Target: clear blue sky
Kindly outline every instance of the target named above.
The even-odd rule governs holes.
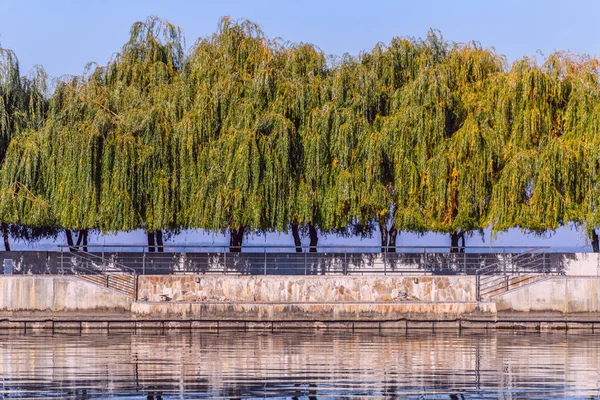
[[[486,47],[493,47],[511,62],[524,56],[535,56],[538,50],[546,55],[556,50],[568,50],[579,53],[600,54],[600,1],[513,0],[427,1],[383,1],[327,0],[269,1],[215,0],[209,1],[157,0],[45,0],[0,0],[0,45],[16,51],[24,73],[37,63],[43,65],[52,78],[67,74],[81,74],[86,64],[93,61],[103,64],[126,42],[131,24],[153,14],[182,27],[189,47],[199,38],[214,33],[220,16],[229,15],[235,19],[246,18],[258,23],[269,37],[280,37],[284,40],[313,43],[329,54],[357,53],[370,49],[378,42],[388,43],[395,36],[425,36],[429,28],[439,29],[446,39],[459,42],[476,40]],[[561,229],[549,239],[526,236],[514,231],[500,236],[493,242],[498,245],[545,245],[565,247],[578,247],[587,244],[584,233]],[[448,245],[448,237],[431,234],[421,237],[402,233],[398,245]],[[142,231],[110,238],[94,237],[94,242],[145,243]],[[178,242],[228,242],[222,235],[188,234],[174,239]],[[293,243],[288,235],[249,238],[251,243]],[[321,239],[321,243],[349,242],[330,235]],[[468,241],[472,245],[490,245],[489,233],[484,244],[477,236]],[[378,240],[377,234],[363,243],[376,245]],[[348,241],[356,245],[357,239]]]
[[[168,20],[183,28],[189,48],[197,38],[209,35],[215,31],[220,16],[229,15],[236,19],[246,17],[258,23],[269,37],[280,37],[286,40],[313,43],[329,54],[358,53],[362,50],[371,48],[378,42],[389,42],[393,36],[424,36],[429,28],[439,29],[446,39],[460,42],[477,40],[487,47],[493,47],[511,62],[524,56],[534,56],[539,49],[544,55],[558,49],[593,54],[600,54],[600,25],[597,20],[600,13],[600,1],[511,0],[429,1],[370,1],[338,0],[261,1],[223,0],[204,1],[108,0],[97,1],[41,0],[0,0],[0,44],[15,51],[20,59],[24,73],[34,64],[42,64],[51,76],[66,74],[81,74],[85,65],[92,61],[104,63],[126,42],[131,24],[152,14]]]

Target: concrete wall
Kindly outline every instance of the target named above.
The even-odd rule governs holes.
[[[271,302],[279,303],[306,302],[382,302],[397,301],[446,302],[472,302],[476,300],[475,276],[404,277],[400,276],[333,276],[329,275],[309,276],[239,276],[217,275],[158,275],[156,276],[140,276],[138,282],[138,299],[146,299],[152,302],[160,302],[162,294],[175,302]]]
[[[495,297],[492,299],[496,306],[498,312],[552,313],[572,314],[581,313],[600,313],[600,277],[552,277],[543,281],[528,285]]]
[[[132,300],[126,296],[81,280],[75,277],[49,276],[14,276],[14,277],[0,277],[0,314],[4,314],[16,312],[48,312],[52,313],[71,312],[84,313],[93,312],[114,313],[129,312]]]
[[[550,264],[562,268],[566,276],[600,276],[600,253],[557,253],[555,254],[550,254]]]
[[[147,303],[137,302],[132,305],[132,313],[139,318],[149,317],[154,318],[166,318],[199,319],[229,321],[380,321],[395,321],[405,319],[414,320],[451,321],[468,314],[485,315],[489,316],[495,314],[495,305],[491,303],[427,303],[423,302],[389,303],[237,303]]]
[[[491,302],[479,304],[475,303],[475,279],[470,276],[409,277],[351,276],[232,276],[202,275],[158,276],[139,277],[139,298],[147,300],[134,303],[128,297],[73,277],[55,276],[22,276],[0,277],[0,317],[38,312],[54,315],[102,314],[106,316],[116,312],[141,318],[181,317],[179,318],[266,320],[391,320],[402,318],[446,320],[469,314],[491,315],[510,312],[546,315],[557,314],[589,314],[591,319],[600,314],[600,277],[580,277],[556,276],[494,297]],[[161,295],[169,297],[169,302],[160,302]]]

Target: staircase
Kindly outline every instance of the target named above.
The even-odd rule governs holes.
[[[522,286],[546,279],[550,275],[554,275],[549,262],[549,254],[542,249],[532,249],[516,254],[503,254],[500,260],[490,265],[477,270],[476,277],[477,301],[485,301],[492,297]]]
[[[123,265],[97,255],[83,251],[62,251],[60,261],[61,270],[65,273],[72,273],[80,279],[90,283],[117,291],[135,300],[137,297],[137,275],[135,270]]]

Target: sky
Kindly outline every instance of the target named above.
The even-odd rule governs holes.
[[[233,19],[247,18],[259,24],[269,38],[279,37],[286,41],[312,43],[328,54],[339,55],[346,53],[357,55],[380,42],[387,43],[395,36],[424,37],[430,28],[439,30],[445,39],[457,42],[478,41],[483,47],[492,47],[506,58],[509,64],[525,56],[538,58],[560,50],[596,55],[600,53],[600,25],[597,21],[600,10],[600,1],[513,0],[417,1],[390,0],[382,1],[328,0],[272,1],[213,0],[209,1],[104,0],[100,1],[38,0],[0,0],[0,46],[16,52],[24,74],[35,65],[42,65],[51,77],[82,74],[86,65],[92,61],[103,65],[126,43],[131,24],[153,14],[180,26],[185,36],[188,49],[199,38],[208,36],[215,32],[219,18],[230,15]],[[563,228],[554,234],[543,238],[523,235],[515,231],[492,238],[488,231],[483,242],[477,235],[467,242],[472,245],[545,245],[571,248],[586,246],[585,234]],[[447,245],[448,237],[437,235],[417,236],[401,233],[398,245]],[[179,242],[226,243],[226,238],[221,235],[187,234],[174,238]],[[144,242],[143,232],[107,237],[93,236],[96,242]],[[269,235],[250,238],[251,243],[293,243],[288,236]],[[349,242],[329,235],[321,243]],[[377,233],[373,238],[364,240],[359,243],[377,245]]]
[[[17,52],[24,72],[37,64],[43,65],[51,77],[80,74],[89,62],[106,63],[114,52],[118,52],[127,39],[131,24],[153,14],[182,27],[188,48],[199,38],[208,36],[215,32],[219,18],[228,15],[235,19],[247,18],[259,24],[267,36],[297,42],[308,42],[316,45],[327,54],[340,55],[347,53],[355,55],[370,49],[378,42],[389,43],[394,36],[424,37],[430,28],[440,30],[446,39],[457,42],[478,41],[485,47],[494,47],[499,54],[505,55],[510,63],[524,56],[547,55],[556,50],[564,50],[595,55],[599,53],[600,24],[596,21],[600,11],[600,1],[512,0],[482,1],[427,1],[377,0],[366,1],[344,0],[259,1],[225,0],[202,1],[110,0],[95,1],[43,0],[0,0],[0,44]]]

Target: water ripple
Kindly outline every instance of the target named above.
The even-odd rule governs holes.
[[[229,331],[211,332],[117,332],[76,335],[72,334],[14,333],[0,335],[0,394],[7,398],[52,398],[83,399],[102,398],[135,399],[225,398],[229,399],[256,398],[311,399],[324,398],[407,398],[411,399],[528,398],[534,399],[561,398],[600,398],[600,337],[590,333],[531,333],[511,331],[470,332],[464,333],[417,331],[402,332],[354,331],[305,331],[292,332]]]

